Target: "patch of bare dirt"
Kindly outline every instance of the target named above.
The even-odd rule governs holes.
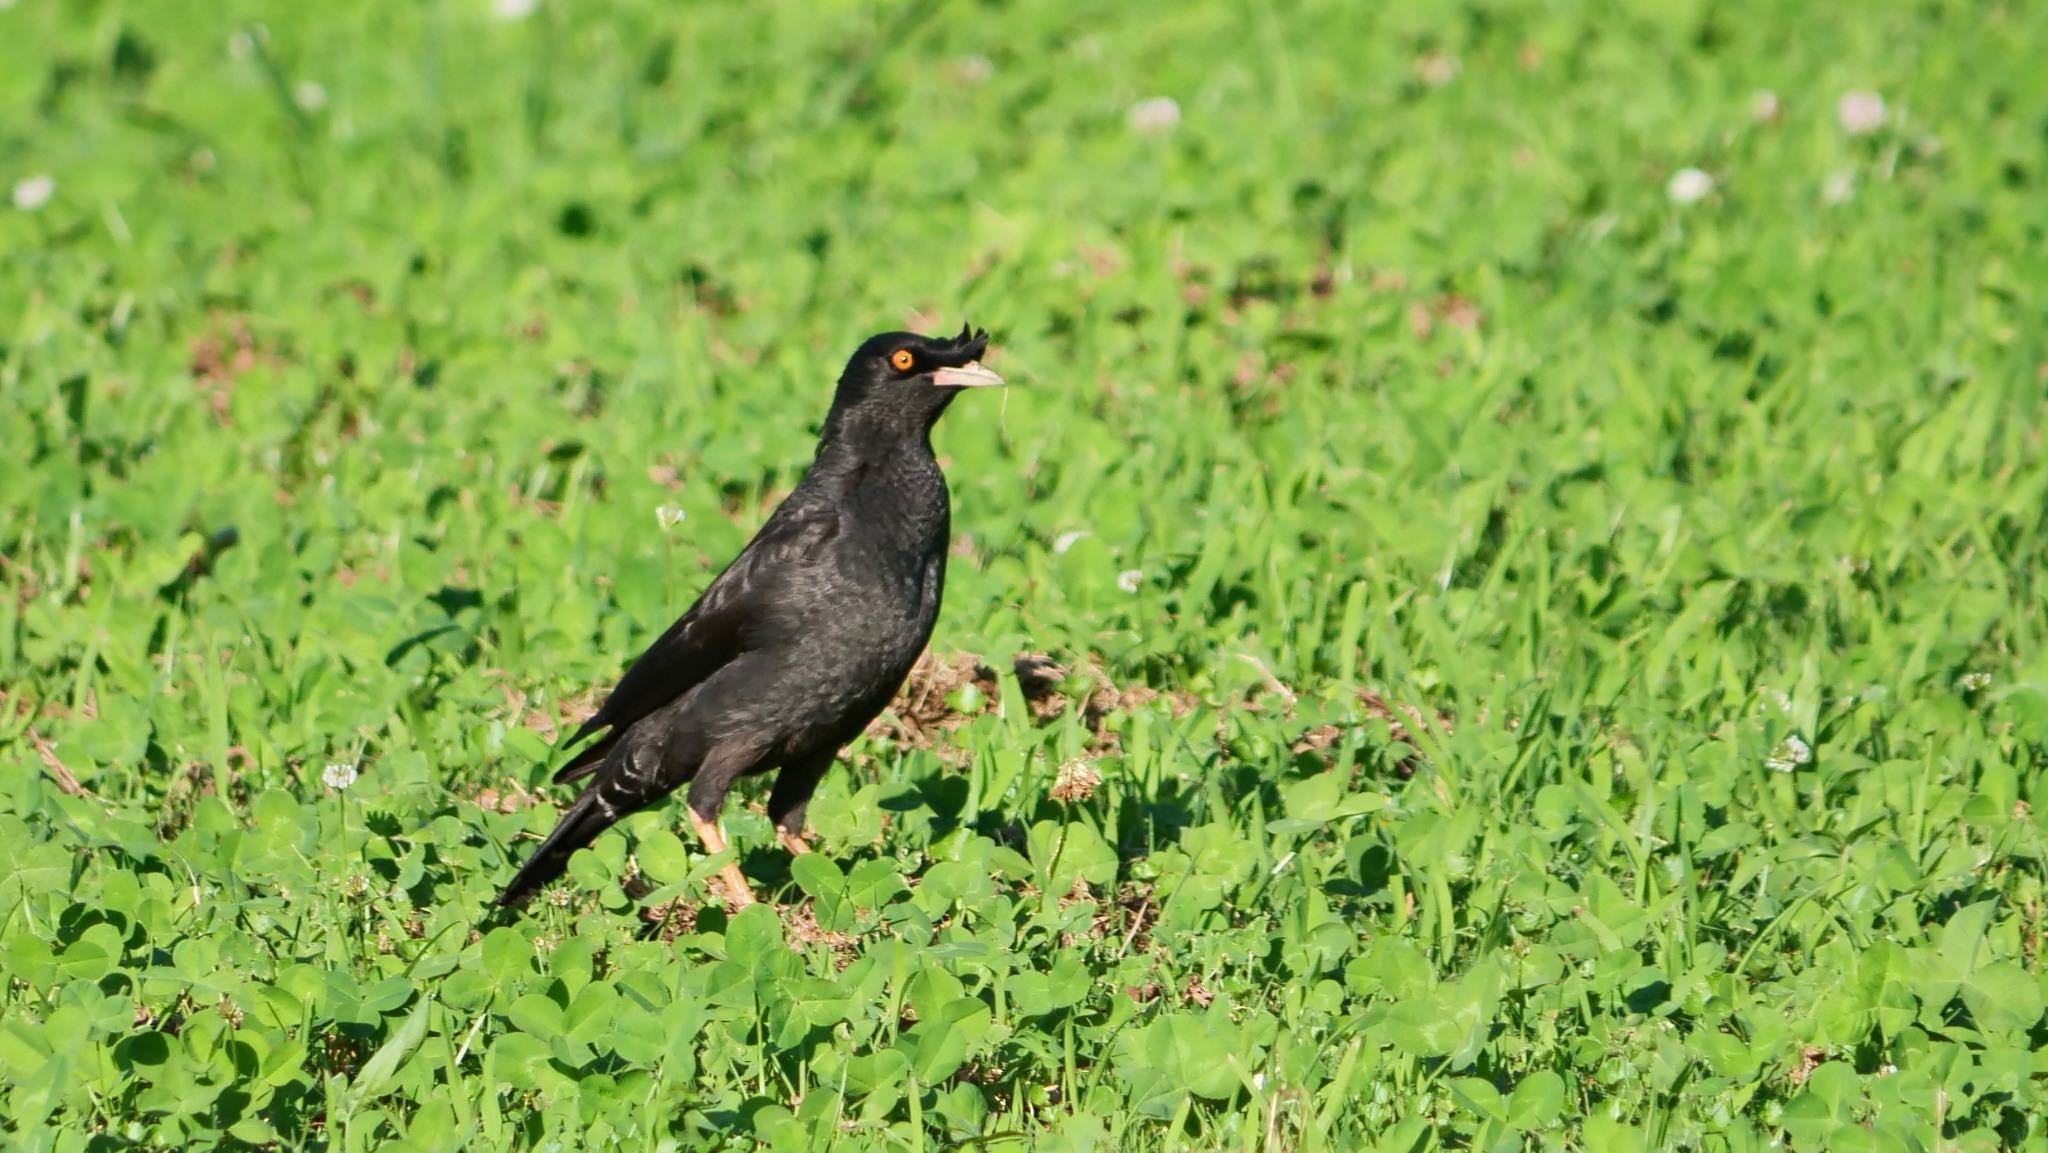
[[[1470,331],[1480,327],[1484,320],[1483,314],[1471,300],[1455,294],[1444,294],[1427,300],[1411,300],[1408,309],[1408,320],[1412,335],[1419,341],[1427,341],[1439,323],[1460,331]]]
[[[1087,683],[1080,688],[1083,721],[1096,737],[1095,751],[1111,751],[1119,747],[1115,733],[1105,731],[1104,720],[1113,713],[1133,711],[1161,698],[1162,694],[1144,685],[1120,688],[1092,655],[1077,674],[1045,653],[1023,653],[1014,658],[1013,667],[1020,687],[1036,718],[1043,724],[1064,715],[1073,704],[1064,690],[1071,679]],[[1173,717],[1182,717],[1201,703],[1192,693],[1177,691],[1165,694]]]
[[[1788,1078],[1795,1089],[1803,1086],[1810,1078],[1815,1069],[1826,1061],[1826,1053],[1824,1049],[1814,1047],[1802,1046],[1799,1065],[1789,1071]]]
[[[210,316],[207,333],[189,342],[189,373],[196,386],[205,392],[216,424],[224,427],[230,424],[232,391],[238,379],[261,364],[282,362],[270,350],[258,344],[243,316],[215,313]]]
[[[578,726],[596,712],[604,695],[595,687],[539,704],[534,703],[533,695],[520,688],[506,670],[485,670],[486,676],[500,680],[499,688],[505,702],[505,710],[501,715],[552,742],[564,731]]]
[[[640,915],[643,921],[654,930],[658,938],[665,943],[694,932],[698,913],[697,905],[681,897],[665,905],[641,908]]]
[[[516,780],[506,777],[502,787],[482,786],[472,791],[465,799],[483,809],[502,814],[508,814],[535,806],[542,798],[527,789]]]
[[[937,738],[1000,706],[999,673],[976,654],[937,655],[927,652],[916,664],[892,707],[868,727],[869,737],[894,740],[911,747],[946,749]],[[1078,677],[1059,661],[1043,653],[1020,653],[1012,660],[1012,673],[1036,722],[1051,723],[1079,705],[1083,721],[1096,738],[1090,751],[1099,755],[1119,748],[1116,734],[1104,726],[1108,716],[1141,708],[1165,696],[1174,717],[1185,716],[1202,702],[1191,693],[1177,691],[1164,694],[1145,686],[1118,687],[1094,656],[1083,658]],[[1066,773],[1065,789],[1078,798],[1094,787],[1083,780],[1084,759]],[[978,690],[963,712],[959,690],[971,686]]]
[[[892,737],[914,748],[932,748],[939,734],[970,722],[975,715],[995,707],[1000,693],[996,671],[984,664],[978,655],[962,653],[943,658],[928,651],[917,661],[892,707],[870,725],[869,734]],[[972,712],[958,712],[949,698],[968,685],[978,688],[978,707]]]
[[[1338,742],[1346,731],[1338,726],[1325,724],[1307,730],[1290,748],[1293,753],[1299,754],[1324,750]]]
[[[1099,942],[1107,942],[1121,935],[1121,954],[1150,951],[1151,946],[1150,933],[1158,918],[1158,912],[1151,900],[1152,891],[1149,886],[1128,882],[1120,887],[1113,902],[1105,902],[1091,922],[1091,935]]]
[[[1390,702],[1372,690],[1361,690],[1358,697],[1367,716],[1386,721],[1391,741],[1415,747],[1415,733],[1428,726],[1421,707],[1403,702]],[[1296,754],[1313,753],[1321,754],[1328,760],[1327,750],[1342,740],[1348,730],[1341,726],[1326,724],[1307,729],[1292,745],[1290,750]],[[1404,757],[1394,765],[1395,774],[1404,779],[1411,777],[1420,763],[1420,754]],[[1445,734],[1452,731],[1454,721],[1450,715],[1439,710],[1431,710],[1435,723]]]
[[[854,936],[841,932],[824,930],[817,925],[813,904],[807,902],[797,905],[787,906],[782,910],[788,945],[792,951],[801,952],[813,945],[824,945],[831,951],[835,969],[843,969],[858,957],[857,940]]]

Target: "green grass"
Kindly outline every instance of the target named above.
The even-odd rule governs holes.
[[[1107,2],[707,5],[542,3],[523,20],[494,20],[488,0],[340,5],[23,1],[0,9],[0,189],[35,207],[0,207],[0,1114],[9,1148],[1181,1150],[2048,1150],[2042,943],[2048,422],[2048,9],[2024,3],[1238,3],[1159,13]],[[556,812],[549,739],[694,595],[801,473],[836,370],[860,338],[910,321],[934,331],[985,323],[1017,388],[962,398],[942,425],[959,545],[933,655],[990,678],[925,677],[829,779],[812,812],[825,852],[792,869],[748,790],[726,819],[767,907],[727,918],[673,806],[629,819],[518,918],[485,906]],[[1031,651],[1066,670],[1057,695],[1028,700],[1011,661]],[[1845,133],[1835,102],[1858,88],[1884,95],[1884,125]],[[1179,124],[1147,135],[1127,110],[1158,95],[1178,101]],[[1689,165],[1715,180],[1704,201],[1675,205],[1666,182]]]

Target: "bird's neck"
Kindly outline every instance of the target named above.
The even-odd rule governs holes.
[[[930,435],[939,411],[926,411],[898,406],[835,405],[828,414],[822,430],[817,456],[819,463],[846,458],[872,458],[877,461],[889,457],[903,456],[931,458]]]
[[[861,517],[908,549],[921,550],[947,535],[950,503],[944,476],[931,447],[927,423],[897,424],[884,417],[877,423],[871,414],[835,412],[827,422],[816,457],[804,481],[852,508],[862,510]]]
[[[936,457],[926,436],[920,434],[883,442],[864,437],[857,441],[826,438],[820,445],[809,472],[821,483],[837,489],[852,490],[866,488],[880,481],[892,485],[937,478],[943,484]]]

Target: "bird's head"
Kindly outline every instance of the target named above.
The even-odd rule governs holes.
[[[853,355],[841,376],[833,407],[835,417],[873,417],[890,424],[907,423],[928,431],[953,398],[966,388],[1001,386],[1004,379],[978,362],[988,344],[988,333],[964,326],[956,338],[932,337],[906,332],[883,333],[867,339]]]

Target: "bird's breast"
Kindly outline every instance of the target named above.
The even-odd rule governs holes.
[[[815,654],[818,666],[838,670],[864,690],[887,680],[891,692],[925,646],[939,611],[950,528],[950,504],[943,476],[928,451],[908,451],[831,467],[819,476],[821,496],[836,510],[839,530],[809,563],[791,591],[801,607],[791,622],[803,636],[799,645]]]

